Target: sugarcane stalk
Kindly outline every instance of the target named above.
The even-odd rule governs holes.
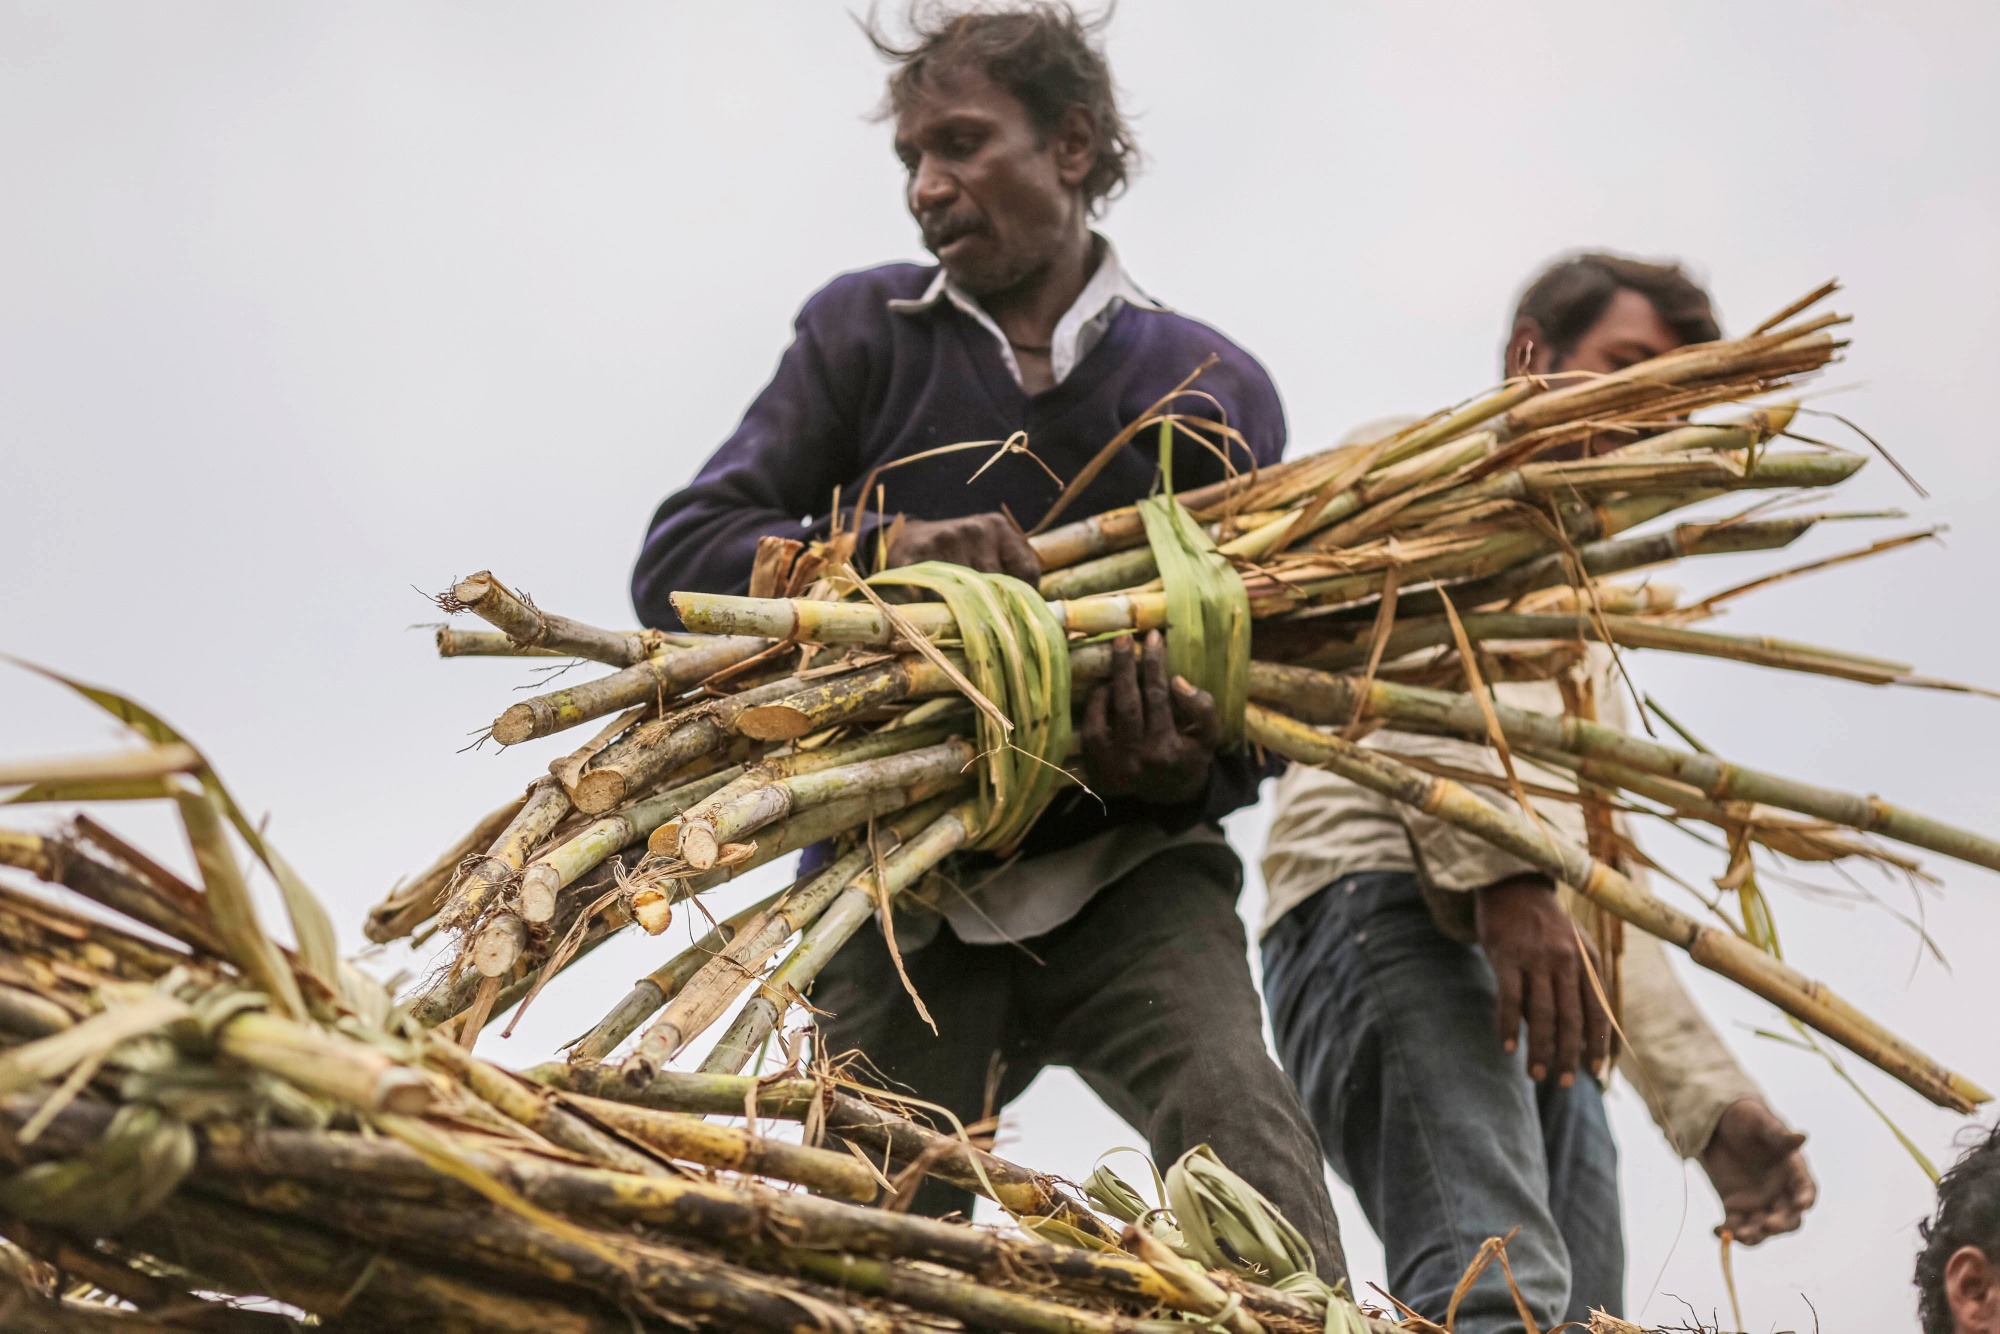
[[[1584,379],[1530,398],[1498,419],[1502,438],[1513,439],[1563,423],[1599,419],[1614,411],[1627,410],[1674,387],[1720,376],[1743,377],[1761,364],[1788,364],[1781,359],[1773,363],[1768,353],[1787,353],[1810,364],[1823,364],[1835,350],[1826,342],[1800,343],[1845,318],[1828,314],[1790,328],[1743,339],[1692,345],[1605,375]]]
[[[715,1168],[791,1182],[828,1196],[865,1203],[875,1199],[880,1189],[875,1171],[851,1155],[768,1138],[689,1114],[662,1111],[578,1095],[570,1095],[576,1108],[601,1125],[670,1158]]]
[[[741,734],[763,741],[790,741],[911,696],[943,693],[953,688],[948,676],[932,662],[918,655],[908,655],[804,686],[790,695],[742,711],[735,724]]]
[[[777,1253],[789,1267],[827,1283],[843,1292],[857,1292],[962,1321],[968,1328],[1001,1331],[1005,1334],[1159,1334],[1176,1329],[1178,1322],[1140,1320],[1124,1316],[1094,1312],[876,1258],[789,1248]],[[1249,1328],[1260,1334],[1263,1330],[1252,1321]]]
[[[14,866],[50,883],[62,884],[89,899],[155,929],[201,953],[226,958],[229,951],[213,922],[204,914],[198,916],[168,902],[140,878],[115,865],[101,853],[67,834],[42,835],[0,828],[0,865]],[[115,934],[114,953],[154,977],[185,960],[177,954],[107,927],[107,934]],[[18,901],[28,910],[39,913],[61,910],[22,898]]]
[[[603,814],[620,806],[675,771],[726,748],[736,737],[735,722],[745,709],[787,697],[801,685],[795,676],[754,687],[727,698],[706,702],[639,726],[606,747],[580,769],[573,791],[576,808],[588,814]]]
[[[462,1047],[433,1037],[424,1047],[424,1057],[434,1066],[447,1072],[494,1109],[553,1144],[615,1171],[649,1177],[668,1175],[668,1170],[656,1159],[635,1149],[568,1108],[550,1091],[476,1057]]]
[[[1182,1307],[1201,1311],[1235,1334],[1262,1334],[1262,1325],[1236,1303],[1195,1264],[1176,1254],[1161,1241],[1140,1227],[1129,1224],[1120,1242],[1124,1247],[1147,1264],[1180,1292]]]
[[[539,695],[510,706],[492,723],[492,736],[504,747],[543,737],[639,704],[662,701],[678,695],[720,671],[744,661],[769,647],[768,640],[746,637],[718,637],[689,646],[667,649],[608,676]]]
[[[1714,801],[1745,801],[1804,814],[2000,871],[2000,842],[1890,804],[1877,797],[1855,795],[1740,766],[1713,755],[1682,751],[1599,724],[1494,704],[1493,711],[1510,744],[1569,753],[1626,766],[1684,783]],[[1379,681],[1369,685],[1357,716],[1379,718],[1419,730],[1443,732],[1483,742],[1487,736],[1484,712],[1471,696]],[[1306,669],[1252,662],[1251,697],[1281,706],[1303,721],[1344,725],[1356,717],[1357,680]]]
[[[123,783],[195,772],[202,764],[201,756],[190,746],[178,742],[87,756],[70,756],[0,762],[0,787],[59,787],[75,784]]]
[[[189,963],[189,953],[172,945],[156,944],[94,914],[88,916],[0,881],[0,945],[27,959],[77,965],[80,976],[150,982],[171,969]],[[9,839],[0,831],[0,853],[7,852]],[[41,985],[42,979],[33,973],[30,985]],[[0,866],[10,863],[0,854]]]
[[[1292,509],[1317,491],[1323,479],[1335,475],[1345,465],[1341,449],[1315,455],[1308,455],[1180,494],[1180,502],[1199,519],[1211,521],[1233,505],[1240,510]],[[1029,539],[1044,571],[1058,570],[1095,557],[1145,544],[1145,529],[1136,507],[1126,506],[1033,535]],[[1510,383],[1460,408],[1417,424],[1382,441],[1375,467],[1388,468],[1475,428],[1542,391],[1541,383],[1525,379]],[[1263,515],[1258,526],[1279,516]],[[1344,448],[1356,452],[1372,443]]]
[[[1408,560],[1390,543],[1371,545],[1373,567],[1356,571],[1354,557],[1340,553],[1309,563],[1296,563],[1246,579],[1255,615],[1266,616],[1290,609],[1307,600],[1330,605],[1378,597],[1391,566],[1397,568],[1399,583],[1406,586],[1423,581],[1454,583],[1494,578],[1560,544],[1538,527],[1521,524],[1454,541],[1440,555]],[[1620,497],[1595,507],[1570,502],[1557,506],[1557,517],[1568,543],[1597,541],[1719,493],[1708,491],[1672,491]]]
[[[1885,863],[1913,872],[1920,868],[1917,862],[1868,843],[1845,830],[1821,821],[1802,820],[1760,808],[1749,802],[1714,802],[1688,785],[1626,767],[1558,751],[1524,747],[1518,753],[1540,763],[1574,772],[1583,785],[1607,792],[1623,791],[1656,802],[1676,816],[1700,820],[1726,830],[1742,829],[1754,840],[1785,856],[1804,861],[1831,861],[1852,857]]]
[[[1451,507],[1473,500],[1507,500],[1540,505],[1551,499],[1590,498],[1640,490],[1705,489],[1720,491],[1831,487],[1848,479],[1867,462],[1861,455],[1808,452],[1761,452],[1749,457],[1720,452],[1674,457],[1631,457],[1621,451],[1599,458],[1556,463],[1530,464],[1489,476],[1410,507],[1399,518],[1414,527],[1435,518]]]
[[[1633,457],[1691,452],[1699,450],[1746,450],[1783,433],[1795,418],[1799,405],[1796,399],[1767,404],[1734,416],[1703,424],[1683,426],[1643,437],[1612,452],[1619,457]]]
[[[442,1334],[513,1334],[526,1329],[542,1334],[631,1334],[631,1321],[565,1302],[508,1291],[472,1275],[463,1277],[414,1264],[371,1242],[359,1246],[308,1221],[285,1218],[185,1190],[174,1196],[173,1206],[138,1221],[121,1234],[120,1243],[202,1276],[215,1289],[243,1296],[268,1296],[320,1316],[324,1329],[358,1331],[426,1330]]]
[[[947,812],[955,797],[946,794],[898,813],[878,828],[873,847],[859,846],[833,862],[785,897],[725,950],[708,960],[667,1008],[657,1023],[662,1034],[671,1029],[675,1036],[662,1039],[679,1049],[713,1022],[742,992],[753,985],[766,959],[792,935],[808,930],[821,919],[830,904],[880,855],[885,857]]]
[[[1861,1013],[1821,983],[1808,978],[1733,933],[1705,925],[1640,888],[1627,877],[1522,816],[1483,801],[1463,785],[1421,771],[1254,703],[1248,710],[1249,734],[1258,744],[1301,763],[1315,765],[1470,832],[1529,863],[1626,922],[1685,950],[1696,962],[1752,991],[1939,1105],[1967,1113],[1992,1097],[1972,1081],[1941,1065]]]
[[[370,910],[363,932],[370,941],[383,944],[410,934],[444,906],[446,894],[461,863],[491,845],[520,811],[526,801],[526,793],[489,813],[463,837],[415,877],[393,889],[385,899]]]
[[[540,854],[521,873],[517,908],[522,919],[533,924],[545,923],[555,916],[561,890],[614,854],[646,838],[651,832],[735,780],[742,772],[741,766],[731,766],[627,807],[591,823],[560,844]]]
[[[989,1198],[1017,1217],[1052,1217],[1109,1242],[1117,1238],[1095,1214],[1066,1196],[1054,1180],[1009,1162],[956,1137],[944,1135],[858,1098],[805,1079],[758,1080],[748,1076],[661,1070],[644,1089],[633,1090],[612,1066],[548,1063],[524,1072],[524,1076],[560,1089],[639,1105],[702,1115],[742,1116],[752,1106],[758,1116],[801,1121],[819,1111],[825,1130],[888,1162],[912,1163],[922,1160],[931,1176]]]
[[[632,989],[597,1026],[570,1047],[571,1061],[598,1062],[702,973],[704,989],[716,984],[711,968],[748,985],[752,969],[788,938],[818,918],[828,901],[868,863],[869,851],[860,848],[797,884],[743,910],[715,928],[688,949],[635,983]],[[885,820],[878,834],[878,846],[890,849],[926,825],[954,799],[947,794],[906,809]],[[729,988],[728,999],[740,993],[740,987]]]
[[[1659,533],[1588,541],[1576,548],[1576,562],[1587,576],[1602,577],[1695,556],[1779,549],[1790,545],[1820,521],[1818,515],[1742,521],[1718,524],[1684,523]],[[1513,600],[1537,590],[1567,583],[1574,577],[1568,553],[1553,552],[1489,577],[1453,587],[1452,599],[1461,608],[1475,608]],[[1442,599],[1434,590],[1402,594],[1398,614],[1415,618],[1442,614]],[[1333,617],[1373,618],[1373,606],[1333,612]]]
[[[0,984],[0,1031],[20,1038],[35,1039],[49,1036],[75,1025],[76,1017],[64,1006],[34,992],[10,985]]]
[[[38,1227],[12,1218],[0,1218],[0,1234],[21,1250],[57,1268],[70,1280],[82,1280],[95,1288],[130,1303],[141,1312],[174,1304],[186,1309],[190,1323],[182,1328],[253,1331],[292,1329],[296,1327],[274,1315],[216,1306],[205,1309],[200,1300],[161,1278],[140,1271],[50,1228]]]
[[[214,1040],[220,1053],[277,1076],[305,1090],[371,1113],[419,1114],[431,1105],[436,1091],[428,1078],[383,1051],[339,1036],[319,1026],[294,1022],[274,1014],[254,1010],[241,1013],[220,1027]]]
[[[650,852],[665,857],[680,857],[683,830],[693,826],[713,832],[717,813],[764,787],[790,778],[901,754],[945,742],[953,737],[954,724],[946,722],[885,728],[807,750],[794,750],[766,759],[691,806],[677,820],[660,825],[647,840]],[[939,674],[943,690],[957,689]]]
[[[748,925],[761,920],[790,890],[783,890],[758,901],[715,926],[690,947],[633,984],[632,989],[598,1024],[568,1046],[569,1060],[591,1062],[600,1061],[688,983],[725,946],[733,942]]]
[[[870,864],[875,853],[886,856],[949,809],[955,798],[947,794],[919,804],[897,814],[878,831],[875,848],[860,847],[835,860],[754,923],[726,949],[706,960],[700,969],[676,995],[662,1002],[664,1009],[647,1034],[655,1050],[675,1054],[713,1023],[743,991],[754,985],[765,960],[793,934],[810,928],[822,917],[830,903]]]
[[[674,901],[703,893],[778,858],[909,806],[922,794],[899,790],[830,803],[810,810],[776,827],[756,843],[756,850],[748,859],[671,881]],[[471,1003],[480,977],[475,970],[463,970],[456,976],[443,972],[410,1003],[410,1016],[425,1027],[437,1027],[464,1012]],[[634,921],[630,903],[623,898],[613,901],[589,929],[575,954],[561,964],[570,968],[608,938]],[[575,915],[602,893],[604,887],[589,875],[565,889],[549,934],[559,938]],[[540,966],[518,975],[503,988],[492,1012],[497,1015],[520,1001],[541,980]]]
[[[1873,685],[1893,684],[1911,677],[1914,669],[1905,664],[1775,638],[1736,636],[1669,625],[1609,612],[1602,614],[1535,614],[1504,612],[1470,613],[1461,618],[1464,632],[1471,641],[1567,640],[1611,643],[1628,649],[1650,649],[1730,660],[1790,671],[1832,676]],[[1400,620],[1388,639],[1383,658],[1391,660],[1419,650],[1453,643],[1454,634],[1447,617]],[[1370,643],[1334,645],[1303,658],[1301,664],[1336,672],[1365,664],[1371,652]]]
[[[564,658],[574,656],[551,649],[523,646],[503,631],[463,629],[440,625],[435,630],[435,641],[438,654],[441,658],[464,657],[529,657]],[[701,636],[651,631],[647,634],[665,648],[691,647],[702,640]]]
[[[943,815],[883,860],[880,878],[871,867],[835,895],[789,955],[758,988],[702,1064],[703,1072],[733,1073],[741,1069],[779,1023],[793,996],[802,994],[825,965],[882,903],[889,903],[949,855],[976,837],[979,821],[975,809],[963,805]],[[693,1035],[667,1024],[664,1015],[626,1064],[629,1079],[640,1079],[665,1065]]]
[[[866,603],[845,603],[800,599],[759,599],[679,591],[671,599],[684,623],[705,633],[760,633],[807,642],[846,645],[890,645],[896,633],[876,607]],[[1166,618],[1164,594],[1144,591],[1102,595],[1050,603],[1051,609],[1067,631],[1084,635],[1162,628]],[[956,640],[958,628],[942,602],[916,602],[896,608],[916,630],[935,642]]]
[[[441,601],[449,611],[470,610],[498,628],[522,648],[543,648],[564,656],[586,658],[622,668],[644,661],[665,646],[665,640],[657,631],[609,631],[567,618],[544,613],[526,602],[486,570],[459,581]]]
[[[678,854],[697,870],[714,866],[723,843],[735,842],[796,812],[837,800],[864,796],[884,790],[927,786],[962,775],[978,758],[974,743],[959,736],[931,746],[836,767],[782,777],[760,784],[710,808],[703,816],[683,818],[679,826]]]
[[[544,776],[531,784],[521,808],[478,860],[462,869],[451,886],[445,903],[437,915],[444,928],[461,930],[472,926],[485,914],[504,887],[513,880],[533,852],[569,814],[573,806],[569,795],[553,776]]]
[[[1053,599],[1070,598],[1142,585],[1158,576],[1158,564],[1149,546],[1137,545],[1063,568],[1050,568],[1037,583],[1043,597]],[[1202,525],[1229,555],[1233,545],[1266,529],[1275,522],[1291,518],[1293,510],[1258,513]]]
[[[523,645],[502,631],[461,629],[439,624],[435,632],[435,645],[439,658],[468,657],[518,657],[561,658],[571,656],[552,649]]]
[[[715,1257],[693,1254],[657,1241],[603,1232],[554,1232],[492,1207],[451,1208],[416,1202],[344,1194],[336,1190],[282,1182],[265,1185],[239,1179],[232,1191],[250,1204],[323,1222],[360,1240],[390,1239],[436,1262],[519,1277],[668,1312],[700,1316],[723,1327],[790,1334],[809,1329],[836,1327],[859,1334],[915,1334],[907,1323],[859,1307],[840,1307]]]
[[[461,1155],[470,1165],[535,1205],[560,1216],[648,1226],[730,1247],[764,1243],[775,1232],[793,1246],[937,1263],[995,1281],[1033,1272],[1148,1303],[1180,1304],[1176,1289],[1142,1262],[1121,1253],[1092,1251],[828,1199],[672,1177],[642,1177],[540,1157],[467,1147]],[[249,1127],[224,1123],[205,1130],[198,1169],[204,1179],[277,1176],[412,1198],[455,1198],[455,1185],[441,1181],[429,1164],[405,1144],[382,1137]],[[1284,1294],[1254,1287],[1245,1293],[1246,1304],[1297,1318],[1310,1317],[1310,1307]],[[34,1099],[15,1097],[4,1108],[10,1119],[24,1120],[33,1113]],[[856,1100],[836,1092],[830,1111]],[[93,1140],[101,1125],[77,1136],[78,1144]]]
[[[1378,468],[1315,508],[1310,516],[1297,509],[1287,510],[1220,545],[1223,554],[1257,560],[1269,554],[1282,539],[1294,541],[1343,520],[1366,507],[1468,465],[1491,449],[1492,436],[1483,434],[1470,440],[1447,442],[1422,453]],[[1079,598],[1143,585],[1158,576],[1158,567],[1150,547],[1136,547],[1052,573],[1040,580],[1040,592],[1050,600]],[[1313,497],[1302,497],[1302,506],[1312,506]]]

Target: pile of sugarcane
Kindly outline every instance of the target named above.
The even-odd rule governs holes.
[[[823,1065],[775,1079],[665,1072],[640,1092],[606,1100],[563,1071],[508,1072],[416,1020],[334,952],[331,926],[317,901],[194,749],[159,718],[118,695],[69,682],[140,731],[145,749],[0,767],[17,803],[161,799],[176,805],[201,881],[192,884],[87,815],[52,833],[0,829],[0,862],[110,911],[79,912],[55,892],[0,887],[0,1328],[35,1330],[277,1330],[308,1314],[328,1329],[430,1331],[827,1330],[858,1334],[972,1327],[1023,1334],[1161,1334],[1184,1317],[1241,1334],[1311,1334],[1382,1327],[1315,1276],[1305,1243],[1266,1203],[1203,1149],[1171,1167],[1157,1206],[1105,1170],[1090,1181],[1090,1198],[992,1154],[962,1128],[941,1133]],[[1023,1228],[979,1227],[904,1213],[911,1191],[932,1176],[996,1200]],[[264,932],[249,892],[242,854],[279,885],[298,945],[287,949]]]
[[[1987,1095],[1776,958],[1750,911],[1683,913],[1631,881],[1606,849],[1568,846],[1531,817],[1468,791],[1481,775],[1432,772],[1356,740],[1370,729],[1452,734],[1496,749],[1514,795],[1526,798],[1514,758],[1573,775],[1578,800],[1723,831],[1741,884],[1755,848],[1807,861],[1857,858],[1916,873],[1896,842],[2000,869],[2000,842],[1893,806],[1602,727],[1583,712],[1541,716],[1495,705],[1490,681],[1562,677],[1591,645],[1694,654],[1875,684],[1957,689],[1902,664],[1827,648],[1695,627],[1765,579],[1686,604],[1671,586],[1612,577],[1706,555],[1780,549],[1828,519],[1884,517],[1799,510],[1794,502],[1851,478],[1866,458],[1793,432],[1797,403],[1773,398],[1837,356],[1843,315],[1807,315],[1829,286],[1739,340],[1691,346],[1605,377],[1523,378],[1381,438],[1308,455],[1173,496],[1170,445],[1178,432],[1228,433],[1163,401],[1109,444],[1103,458],[1159,435],[1165,487],[1139,505],[1060,523],[1098,466],[1084,468],[1030,539],[1044,570],[1039,587],[933,563],[861,575],[853,530],[813,544],[765,538],[746,595],[674,594],[684,633],[606,631],[545,612],[487,572],[459,581],[439,603],[483,618],[492,630],[440,629],[440,653],[574,657],[618,669],[514,704],[491,722],[490,738],[509,747],[591,724],[598,730],[373,911],[372,939],[446,932],[449,960],[412,999],[413,1015],[469,1044],[481,1027],[631,922],[657,934],[681,902],[799,847],[832,841],[824,868],[724,922],[645,978],[569,1049],[571,1086],[638,1097],[726,1017],[699,1069],[716,1075],[744,1070],[841,944],[883,909],[919,910],[971,852],[1004,856],[1062,788],[1084,783],[1071,714],[1112,660],[1112,637],[1164,629],[1172,670],[1214,693],[1230,740],[1326,769],[1463,826],[1549,871],[1605,915],[1668,940],[1941,1104],[1967,1110]],[[1679,510],[1735,498],[1726,513],[1639,530]],[[1867,555],[1928,534],[1877,541]]]
[[[1491,681],[1566,678],[1589,646],[1690,653],[1871,683],[1959,689],[1875,657],[1695,628],[1757,582],[1698,600],[1617,576],[1710,554],[1776,550],[1836,516],[1789,503],[1851,477],[1864,457],[1794,436],[1785,391],[1838,354],[1840,316],[1804,317],[1805,301],[1741,340],[1692,347],[1607,377],[1518,381],[1391,434],[1174,493],[1062,523],[1088,467],[1031,540],[1045,570],[1040,587],[936,564],[862,574],[853,528],[812,545],[767,538],[745,596],[676,594],[682,631],[607,631],[546,612],[487,572],[458,581],[439,601],[492,627],[440,629],[440,653],[584,660],[614,671],[513,704],[489,728],[506,747],[581,728],[590,734],[369,913],[369,938],[443,944],[439,966],[402,1002],[340,958],[326,913],[185,738],[127,698],[70,682],[141,735],[139,751],[0,767],[12,803],[164,799],[179,811],[200,883],[185,880],[86,815],[54,832],[0,831],[0,865],[69,889],[140,928],[0,884],[0,1248],[9,1328],[266,1328],[299,1312],[354,1329],[972,1328],[1027,1334],[1120,1334],[1190,1320],[1244,1334],[1373,1328],[1377,1320],[1318,1279],[1296,1231],[1203,1150],[1167,1167],[1154,1202],[1103,1170],[1079,1191],[994,1156],[972,1129],[852,1080],[844,1066],[785,1034],[823,965],[861,928],[934,905],[967,871],[1008,856],[1052,800],[1088,780],[1075,747],[1074,710],[1109,669],[1116,636],[1162,629],[1173,670],[1215,694],[1229,742],[1326,768],[1480,834],[1568,884],[1599,914],[1666,939],[1941,1104],[1967,1110],[1988,1096],[1777,958],[1752,900],[1757,855],[1918,869],[1897,843],[2000,869],[2000,842],[1903,809],[1604,727],[1586,705],[1552,716],[1496,704]],[[647,975],[554,1063],[516,1074],[474,1054],[481,1032],[628,925],[658,935],[703,894],[759,866],[822,843],[816,869],[723,921]],[[1615,846],[1570,846],[1532,815],[1515,759],[1574,778],[1562,799],[1722,831],[1743,911],[1682,912],[1632,881]],[[1493,748],[1503,775],[1452,771],[1364,743],[1371,730],[1456,736]],[[1019,1226],[985,1228],[903,1212],[925,1176],[991,1199]],[[1166,399],[1105,448],[1192,432],[1229,436]],[[265,934],[245,882],[244,853],[281,891],[295,944]],[[1641,531],[1650,521],[1740,493],[1734,511]]]

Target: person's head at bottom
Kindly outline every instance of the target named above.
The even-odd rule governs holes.
[[[1923,1334],[2000,1334],[2000,1125],[1974,1146],[1939,1181],[1937,1214],[1919,1227],[1925,1242],[1915,1272]]]

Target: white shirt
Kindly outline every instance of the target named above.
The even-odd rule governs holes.
[[[1166,309],[1132,282],[1109,240],[1093,232],[1093,238],[1102,251],[1099,263],[1077,298],[1059,320],[1051,338],[1051,366],[1054,382],[1059,385],[1100,341],[1121,309],[1128,305],[1158,311]],[[945,300],[974,320],[995,339],[1008,370],[1019,386],[1024,381],[1012,344],[986,309],[941,269],[922,297],[892,299],[887,303],[892,310],[908,312],[926,310]]]

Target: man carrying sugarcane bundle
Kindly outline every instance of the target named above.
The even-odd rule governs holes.
[[[1228,426],[1174,447],[1175,480],[1184,487],[1222,480],[1225,454],[1239,468],[1275,463],[1284,445],[1283,411],[1265,370],[1216,331],[1158,305],[1135,286],[1089,219],[1123,184],[1136,154],[1092,34],[1066,4],[1036,1],[1002,9],[913,11],[908,44],[869,34],[893,65],[887,102],[910,209],[940,267],[892,264],[839,277],[807,302],[774,379],[692,484],[659,507],[633,579],[635,605],[647,625],[672,627],[671,591],[743,592],[764,538],[829,535],[829,501],[844,496],[862,556],[883,548],[886,567],[938,559],[1034,582],[1040,564],[1017,524],[1040,521],[1070,478],[1200,369],[1198,414]],[[1317,1144],[1292,1088],[1262,1047],[1260,1011],[1235,906],[1242,870],[1216,822],[1254,799],[1263,772],[1245,753],[1216,753],[1217,711],[1208,693],[1169,673],[1157,633],[1144,646],[1118,641],[1110,680],[1087,701],[1081,733],[1089,792],[1063,792],[1006,863],[961,862],[932,940],[863,931],[828,963],[811,994],[828,1054],[858,1050],[887,1076],[970,1124],[1018,1095],[1045,1064],[1068,1064],[1168,1162],[1205,1141],[1300,1228],[1328,1282],[1345,1271]],[[1126,447],[1073,496],[1079,514],[1134,503],[1155,486],[1151,450]],[[970,1195],[928,1181],[914,1203],[928,1213],[970,1208]],[[1033,456],[993,449],[926,453],[962,441],[1002,442],[1024,431]],[[899,966],[937,1024],[933,1032],[905,993]]]
[[[1264,985],[1280,1055],[1303,1095],[1335,1170],[1352,1185],[1385,1247],[1392,1292],[1436,1319],[1485,1238],[1521,1229],[1508,1248],[1514,1275],[1542,1327],[1622,1309],[1623,1245],[1615,1153],[1598,1082],[1612,1037],[1598,993],[1622,994],[1620,1063],[1680,1156],[1700,1160],[1726,1206],[1725,1226],[1745,1244],[1796,1228],[1817,1193],[1795,1134],[1775,1115],[1678,984],[1655,937],[1607,929],[1544,875],[1472,835],[1323,771],[1295,765],[1282,780],[1263,864],[1269,891],[1263,939]],[[1720,334],[1707,295],[1676,266],[1589,254],[1556,263],[1523,294],[1505,353],[1510,374],[1606,373]],[[1546,713],[1584,712],[1617,724],[1622,696],[1609,651],[1595,645],[1559,678],[1495,682],[1501,703]],[[1490,799],[1512,803],[1496,752],[1462,740],[1383,732],[1368,740],[1424,762],[1496,775]],[[1573,801],[1535,800],[1539,819],[1604,860],[1618,861],[1621,835]],[[1512,1297],[1497,1278],[1477,1284],[1458,1311],[1457,1329],[1473,1334],[1521,1328]],[[1574,788],[1574,781],[1515,760],[1527,783]],[[1583,449],[1616,448],[1618,438],[1591,440]]]

